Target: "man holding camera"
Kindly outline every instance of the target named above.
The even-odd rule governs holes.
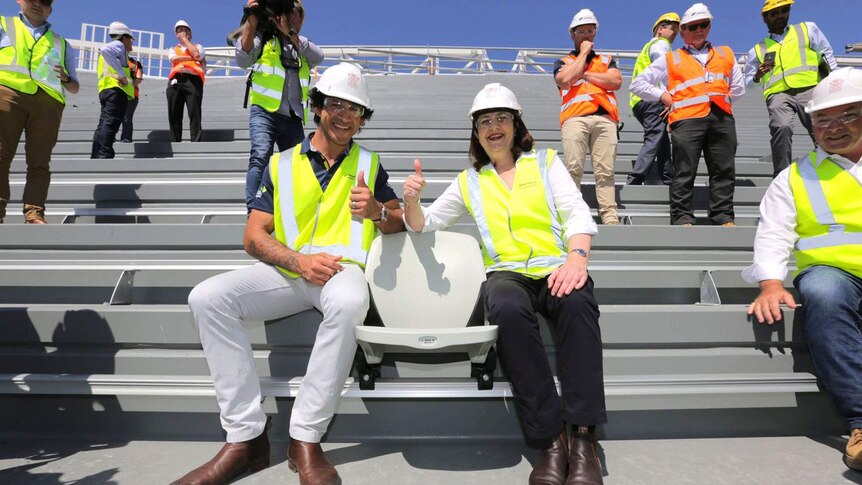
[[[792,140],[795,115],[799,118],[813,140],[813,135],[810,116],[804,111],[804,106],[811,98],[812,90],[822,76],[819,70],[825,63],[831,71],[837,67],[832,48],[825,36],[813,22],[803,22],[788,26],[791,7],[795,0],[766,0],[762,9],[762,18],[768,29],[768,36],[748,52],[744,72],[746,84],[761,83],[770,118],[771,148],[773,168],[773,177],[789,166],[792,158]]]
[[[308,120],[308,92],[311,70],[324,60],[323,51],[307,38],[299,34],[304,20],[304,10],[300,0],[248,0],[245,11],[246,19],[242,33],[235,43],[237,65],[244,68],[253,67],[249,82],[250,94],[249,127],[251,147],[246,184],[246,202],[249,211],[260,184],[261,178],[273,153],[273,144],[278,144],[279,151],[283,151],[301,142],[304,137],[303,126]]]

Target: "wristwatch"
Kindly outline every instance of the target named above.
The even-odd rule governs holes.
[[[582,257],[587,257],[587,250],[580,248],[574,248],[569,251],[569,253],[574,253]]]
[[[388,220],[388,216],[389,212],[385,205],[381,205],[381,209],[380,216],[378,219],[371,219],[373,223],[374,222],[385,222]]]

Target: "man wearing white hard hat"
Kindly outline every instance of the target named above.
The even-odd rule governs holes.
[[[190,140],[196,142],[201,140],[201,111],[204,83],[205,83],[206,55],[202,45],[192,43],[192,29],[185,20],[178,20],[174,27],[179,44],[169,50],[168,56],[172,66],[166,91],[169,123],[174,142],[182,142],[183,111],[186,106],[188,111],[190,134]]]
[[[794,128],[794,120],[797,116],[813,140],[813,134],[809,116],[804,109],[811,96],[813,88],[821,78],[820,67],[824,65],[834,70],[837,66],[830,43],[814,22],[802,22],[798,24],[788,25],[793,0],[765,0],[761,13],[764,22],[768,29],[768,36],[749,51],[744,69],[746,84],[755,83],[761,84],[770,119],[771,151],[774,177],[791,163],[792,155],[792,139]]]
[[[101,48],[97,68],[99,98],[101,107],[101,112],[99,122],[94,134],[91,155],[92,159],[112,159],[116,156],[113,146],[121,124],[126,115],[128,104],[134,97],[134,88],[131,71],[129,67],[128,54],[132,51],[134,38],[130,29],[125,23],[115,21],[109,25],[108,34],[114,40]]]
[[[759,282],[761,292],[747,311],[761,323],[772,324],[782,319],[781,304],[801,314],[806,341],[817,375],[829,393],[839,413],[847,421],[850,434],[844,459],[847,467],[862,471],[862,326],[862,70],[847,67],[833,71],[813,89],[812,98],[804,108],[811,116],[817,149],[794,162],[774,179],[760,205],[761,216],[754,244],[754,263],[742,273],[747,282]],[[791,252],[795,259],[797,268],[793,282],[800,299],[799,305],[784,285]]]
[[[560,120],[562,141],[566,166],[579,188],[583,174],[586,155],[590,153],[595,179],[595,188],[599,215],[603,224],[619,224],[615,195],[614,166],[618,141],[617,128],[620,121],[617,99],[615,93],[622,85],[622,77],[614,59],[608,55],[599,55],[594,50],[594,40],[600,24],[591,9],[582,9],[574,15],[569,27],[569,33],[575,48],[565,57],[555,62],[554,75],[561,98]]]
[[[418,204],[425,184],[419,159],[414,162],[415,171],[404,183],[405,220],[412,231],[423,232],[446,229],[466,216],[472,218],[478,228],[488,278],[485,289],[485,315],[490,323],[499,327],[497,346],[506,379],[511,383],[522,429],[529,444],[543,450],[527,481],[531,485],[569,484],[592,485],[602,484],[602,468],[596,453],[595,426],[607,422],[603,381],[601,336],[598,305],[593,295],[593,284],[587,269],[592,238],[597,232],[590,210],[554,149],[534,149],[534,141],[523,120],[521,106],[512,91],[498,83],[487,84],[475,97],[469,115],[472,123],[469,152],[471,164],[427,209]],[[545,315],[554,334],[557,361],[556,370],[562,394],[558,396],[554,377],[542,340],[537,312]]]
[[[250,150],[246,184],[246,204],[250,211],[263,174],[276,145],[281,152],[301,142],[304,137],[304,127],[310,123],[308,96],[313,70],[324,61],[324,52],[308,38],[300,34],[305,18],[306,12],[300,0],[269,0],[265,2],[268,18],[259,18],[264,2],[257,0],[247,0],[246,8],[247,18],[240,37],[235,40],[235,59],[238,66],[251,69],[248,87]],[[267,24],[276,27],[272,37],[264,37],[264,31],[259,28]]]
[[[659,101],[645,101],[630,92],[630,105],[632,113],[644,129],[644,137],[641,149],[626,182],[630,185],[641,185],[646,182],[651,172],[658,171],[662,184],[670,185],[672,178],[671,144],[664,115],[664,105]],[[644,45],[635,62],[632,74],[632,79],[636,78],[642,71],[658,58],[663,57],[672,50],[672,45],[678,33],[680,17],[676,12],[668,12],[660,16],[652,26],[653,38]]]
[[[733,99],[744,94],[745,88],[742,72],[729,46],[715,46],[707,40],[713,18],[707,6],[696,2],[684,14],[680,23],[680,30],[685,46],[657,59],[631,82],[630,91],[645,100],[652,101],[659,100],[666,106],[672,145],[673,177],[670,188],[670,223],[674,225],[691,226],[696,223],[693,208],[694,184],[700,158],[703,153],[709,176],[709,200],[708,219],[712,224],[728,227],[736,226],[733,203],[737,138],[732,106]]]
[[[244,321],[269,321],[314,308],[323,314],[309,362],[291,413],[288,458],[290,468],[299,473],[300,484],[333,485],[342,483],[334,467],[327,461],[319,444],[332,418],[356,353],[355,327],[364,321],[369,305],[368,287],[363,270],[372,239],[379,233],[391,233],[404,230],[400,205],[377,154],[360,146],[352,139],[373,113],[365,78],[357,66],[341,63],[326,70],[308,95],[317,129],[297,145],[272,157],[256,195],[244,234],[244,249],[260,262],[252,266],[215,276],[194,287],[188,302],[199,332],[219,402],[222,425],[227,434],[227,443],[215,458],[174,483],[198,485],[224,483],[243,473],[269,466],[269,444],[266,430],[267,418],[262,409],[260,383]]]
[[[75,67],[75,54],[68,42],[54,31],[48,19],[53,10],[51,1],[17,0],[20,11],[16,16],[0,17],[0,224],[5,220],[7,204],[10,198],[9,172],[22,134],[26,136],[25,154],[27,173],[23,196],[24,222],[30,224],[45,224],[44,212],[51,179],[50,162],[66,102],[66,92],[77,93],[79,88]]]

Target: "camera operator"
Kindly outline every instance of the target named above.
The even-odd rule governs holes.
[[[259,187],[262,174],[266,168],[273,153],[273,147],[276,142],[280,151],[287,150],[304,140],[303,126],[308,118],[308,92],[311,70],[325,59],[322,50],[300,33],[305,13],[300,0],[247,0],[246,19],[242,33],[235,43],[236,50],[235,57],[237,65],[245,68],[253,65],[249,83],[250,93],[249,127],[251,147],[246,184],[246,203],[250,206]]]

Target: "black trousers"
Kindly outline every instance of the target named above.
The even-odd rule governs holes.
[[[663,185],[670,185],[672,177],[671,145],[666,123],[661,114],[665,106],[660,102],[639,101],[633,108],[633,114],[644,129],[644,141],[636,161],[627,179],[626,185],[642,185],[649,178],[650,172],[657,172]]]
[[[673,178],[670,188],[670,210],[671,224],[678,225],[695,222],[693,210],[693,189],[700,157],[703,152],[709,176],[709,207],[708,216],[711,222],[718,225],[735,220],[733,201],[735,177],[735,156],[737,148],[737,140],[734,117],[714,106],[707,117],[681,120],[671,124],[672,134]]]
[[[603,378],[602,345],[599,324],[599,309],[593,295],[593,283],[590,277],[582,289],[560,299],[551,295],[546,278],[536,280],[508,270],[489,273],[486,288],[485,310],[489,323],[499,326],[497,346],[504,374],[512,385],[514,398],[523,430],[528,442],[537,445],[557,436],[566,424],[595,425],[607,422]],[[541,336],[536,312],[541,313],[550,323],[556,349],[556,368],[562,395],[558,396],[552,371]]]
[[[113,147],[117,133],[126,114],[129,98],[122,89],[118,88],[105,89],[99,93],[99,97],[101,106],[101,112],[99,122],[94,134],[91,154],[91,158],[96,159],[113,159],[115,155]]]
[[[200,141],[202,133],[201,126],[201,111],[203,92],[203,81],[199,76],[181,73],[174,77],[169,83],[166,93],[170,128],[175,142],[182,142],[183,110],[185,105],[187,109],[189,118],[190,136],[191,141],[196,142]]]
[[[126,141],[130,142],[133,141],[133,117],[139,102],[139,98],[134,98],[129,101],[124,119],[122,123],[122,129],[120,137],[121,141]]]

